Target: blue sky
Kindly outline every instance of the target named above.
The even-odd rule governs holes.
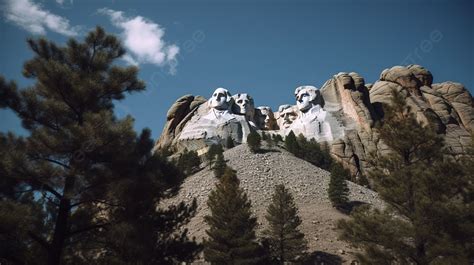
[[[280,104],[294,103],[293,92],[296,86],[309,84],[319,87],[336,73],[355,71],[362,75],[368,84],[376,81],[383,69],[396,65],[414,63],[423,65],[434,74],[434,82],[453,81],[463,83],[472,92],[474,88],[474,0],[413,0],[405,1],[377,0],[344,1],[340,0],[308,1],[247,1],[225,0],[221,1],[177,0],[153,1],[85,0],[0,0],[2,18],[0,24],[0,74],[23,85],[30,84],[21,75],[22,63],[33,55],[26,46],[25,38],[32,36],[44,36],[63,44],[69,37],[82,38],[89,30],[98,25],[122,38],[130,55],[124,63],[139,64],[141,77],[147,84],[147,92],[131,95],[115,106],[118,116],[129,114],[135,118],[137,130],[147,127],[151,128],[155,138],[160,135],[168,108],[177,98],[185,94],[209,96],[216,87],[225,87],[233,93],[247,92],[253,96],[257,106],[268,105],[275,110]],[[0,110],[0,131],[23,132],[18,120],[10,111]]]

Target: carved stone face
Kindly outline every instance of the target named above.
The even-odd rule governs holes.
[[[253,117],[255,112],[255,108],[253,98],[247,94],[244,93],[240,94],[239,92],[239,94],[232,96],[234,100],[235,104],[234,105],[234,113],[244,115],[251,117]]]
[[[296,109],[292,106],[286,105],[282,105],[284,106],[280,106],[279,111],[279,119],[280,127],[285,129],[290,127],[291,125],[297,117]]]
[[[258,107],[259,113],[259,117],[258,122],[260,127],[267,130],[271,130],[276,129],[276,127],[277,123],[273,112],[270,107],[264,106],[262,107]]]
[[[232,104],[233,99],[232,98],[228,90],[223,88],[217,88],[214,92],[212,96],[209,100],[209,106],[215,109],[220,110],[229,110]]]
[[[305,112],[311,108],[315,103],[317,96],[316,88],[311,86],[304,86],[296,88],[295,93],[297,104],[298,109],[302,112]]]

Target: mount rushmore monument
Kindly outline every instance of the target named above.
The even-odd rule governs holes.
[[[383,104],[390,104],[392,90],[404,95],[419,121],[433,126],[439,134],[443,134],[450,150],[454,156],[464,153],[474,128],[474,105],[472,96],[462,84],[452,82],[434,83],[431,72],[419,65],[408,66],[397,66],[384,70],[375,84],[366,84],[362,76],[356,73],[338,73],[324,83],[320,89],[310,85],[296,87],[294,91],[295,103],[280,106],[275,112],[268,106],[256,106],[252,96],[246,93],[234,93],[224,88],[216,88],[208,100],[200,96],[186,95],[180,98],[172,105],[167,114],[167,120],[162,133],[155,146],[155,150],[167,149],[178,153],[184,150],[195,150],[200,154],[205,153],[210,145],[216,143],[224,144],[227,138],[231,137],[236,143],[245,143],[248,134],[253,130],[270,134],[278,134],[284,137],[292,130],[296,135],[302,134],[309,139],[313,138],[329,148],[332,156],[339,161],[355,175],[362,173],[370,168],[368,161],[370,152],[385,152],[387,147],[380,140],[374,127],[383,117]]]

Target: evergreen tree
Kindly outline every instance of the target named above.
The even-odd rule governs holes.
[[[235,147],[235,145],[234,141],[231,136],[228,136],[226,140],[226,147],[227,149],[231,149],[231,148]]]
[[[300,158],[311,163],[312,164],[324,169],[329,170],[332,164],[332,158],[331,158],[328,150],[323,149],[317,141],[313,137],[308,141],[301,133],[297,139],[298,144],[299,148],[297,153],[295,155]]]
[[[103,231],[115,229],[122,220],[116,219],[112,213],[122,207],[119,202],[125,198],[113,196],[114,192],[124,182],[134,183],[144,177],[155,184],[149,187],[154,193],[143,193],[150,197],[140,200],[158,203],[165,189],[176,186],[182,178],[178,171],[165,163],[165,159],[150,154],[153,144],[148,129],[137,136],[133,129],[133,119],[129,116],[119,120],[113,113],[114,101],[123,99],[126,94],[144,90],[144,83],[137,79],[138,68],[134,67],[122,67],[113,65],[114,61],[124,55],[125,51],[116,37],[107,34],[99,27],[87,35],[83,43],[70,39],[65,47],[61,47],[45,39],[27,40],[34,54],[33,58],[24,64],[23,75],[36,81],[32,86],[19,90],[14,82],[7,82],[0,76],[0,107],[10,109],[21,119],[23,127],[29,132],[29,136],[19,137],[11,133],[0,133],[0,209],[1,213],[0,230],[9,232],[0,236],[2,250],[11,250],[7,261],[17,264],[47,264],[54,265],[74,262],[90,252],[98,253],[107,247],[99,240]],[[161,233],[164,228],[158,221],[166,221],[156,212],[156,221],[149,228],[163,239],[166,243],[155,249],[155,255],[162,255],[165,260],[170,252],[177,251],[186,240],[184,236],[178,239]],[[180,215],[182,208],[171,209],[169,215]],[[129,216],[133,222],[143,215]],[[178,229],[180,225],[176,223],[170,230]],[[144,241],[131,241],[144,245]],[[8,240],[12,237],[19,237],[15,240]],[[144,234],[135,234],[139,238]]]
[[[277,144],[280,142],[283,142],[283,139],[281,135],[277,134],[273,134],[273,139],[276,145]]]
[[[262,140],[266,141],[268,137],[266,133],[263,131],[262,130],[261,139]]]
[[[261,144],[261,138],[259,134],[255,131],[252,131],[247,137],[247,142],[248,146],[253,153],[258,152],[256,151],[260,150]]]
[[[297,154],[299,150],[299,146],[295,135],[293,131],[290,131],[288,135],[285,138],[285,147],[288,152],[295,154]]]
[[[341,229],[343,238],[365,249],[365,253],[359,257],[366,264],[468,264],[473,258],[474,226],[472,222],[474,218],[473,204],[474,184],[473,174],[469,175],[461,165],[444,155],[443,140],[429,126],[418,123],[402,95],[394,91],[392,104],[384,107],[385,115],[382,127],[378,130],[384,143],[390,148],[391,152],[382,156],[374,156],[374,170],[370,175],[381,198],[387,203],[386,210],[371,209],[367,207],[356,209],[352,220],[342,220],[337,226]]]
[[[301,225],[301,220],[298,215],[298,210],[292,195],[284,185],[277,185],[275,188],[271,203],[267,209],[267,213],[265,217],[269,223],[269,227],[264,231],[264,235],[266,235],[270,246],[270,252],[273,259],[279,264],[283,264],[287,262],[295,262],[303,257],[307,248],[307,243],[304,238],[304,234],[300,232],[298,227]]]
[[[190,221],[195,214],[197,205],[195,200],[190,206],[183,203],[166,207],[156,208],[165,192],[169,192],[169,187],[174,188],[178,185],[171,185],[164,183],[167,176],[180,177],[181,170],[177,168],[165,158],[152,155],[153,141],[149,138],[150,134],[148,130],[148,135],[142,136],[140,142],[146,143],[149,147],[141,150],[144,154],[131,161],[123,161],[118,170],[127,177],[121,178],[114,182],[107,191],[107,198],[118,207],[107,208],[107,217],[115,222],[95,235],[93,239],[104,242],[99,252],[84,253],[88,259],[84,259],[82,263],[89,264],[94,261],[100,264],[132,265],[137,264],[178,264],[182,262],[191,262],[200,250],[199,246],[187,237],[187,230],[178,229]]]
[[[288,151],[295,155],[297,157],[309,162],[314,165],[324,169],[329,170],[331,166],[332,160],[328,150],[323,149],[317,141],[313,138],[308,141],[304,136],[305,135],[299,134],[297,138],[291,130],[288,135],[285,139],[285,145]]]
[[[209,195],[208,204],[210,211],[210,215],[206,216],[205,220],[209,227],[206,231],[209,238],[204,241],[204,251],[205,259],[212,264],[256,264],[260,261],[259,252],[259,246],[256,242],[255,229],[257,222],[251,211],[251,203],[246,194],[239,186],[239,181],[234,171],[230,168],[226,168],[225,173],[220,179],[215,189]]]
[[[265,141],[268,148],[271,148],[269,149],[273,148],[274,144],[274,142],[272,138],[273,137],[268,136]]]
[[[196,172],[199,168],[201,161],[196,151],[188,151],[187,149],[183,151],[183,152],[179,157],[177,163],[177,167],[182,170],[185,175],[188,175]]]
[[[213,170],[215,177],[219,178],[222,177],[225,172],[227,166],[225,160],[223,153],[223,149],[219,150],[216,156],[216,160],[213,167]]]
[[[218,153],[222,153],[223,151],[223,149],[221,145],[219,144],[212,144],[209,148],[207,153],[206,154],[206,158],[209,163],[209,169],[212,169],[212,165],[214,161],[215,160]]]
[[[348,201],[348,194],[349,190],[347,186],[346,179],[350,176],[349,172],[342,167],[339,163],[333,163],[331,170],[331,176],[328,191],[328,195],[331,202],[334,207],[339,208],[343,208],[347,205]]]

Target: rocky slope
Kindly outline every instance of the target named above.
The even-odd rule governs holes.
[[[334,229],[336,220],[348,217],[332,207],[327,197],[327,192],[330,176],[328,172],[296,157],[282,149],[278,148],[255,154],[251,153],[246,145],[240,145],[224,152],[228,165],[235,169],[241,182],[241,186],[248,194],[259,223],[259,232],[266,226],[264,217],[266,209],[270,201],[274,186],[278,184],[284,184],[292,191],[302,219],[302,229],[309,243],[309,250],[315,253],[314,257],[323,259],[329,257],[329,261],[341,261],[348,264],[354,259],[352,253],[357,250],[352,248],[348,244],[337,239],[337,233]],[[206,224],[202,218],[210,212],[206,204],[209,193],[215,186],[216,179],[211,171],[207,167],[199,172],[187,178],[183,184],[177,196],[165,202],[165,204],[174,204],[180,201],[190,202],[196,197],[198,204],[197,214],[187,226],[191,237],[196,237],[199,242],[205,236]],[[383,203],[375,192],[348,181],[350,192],[350,200],[354,202],[368,203],[376,207],[383,207]]]

